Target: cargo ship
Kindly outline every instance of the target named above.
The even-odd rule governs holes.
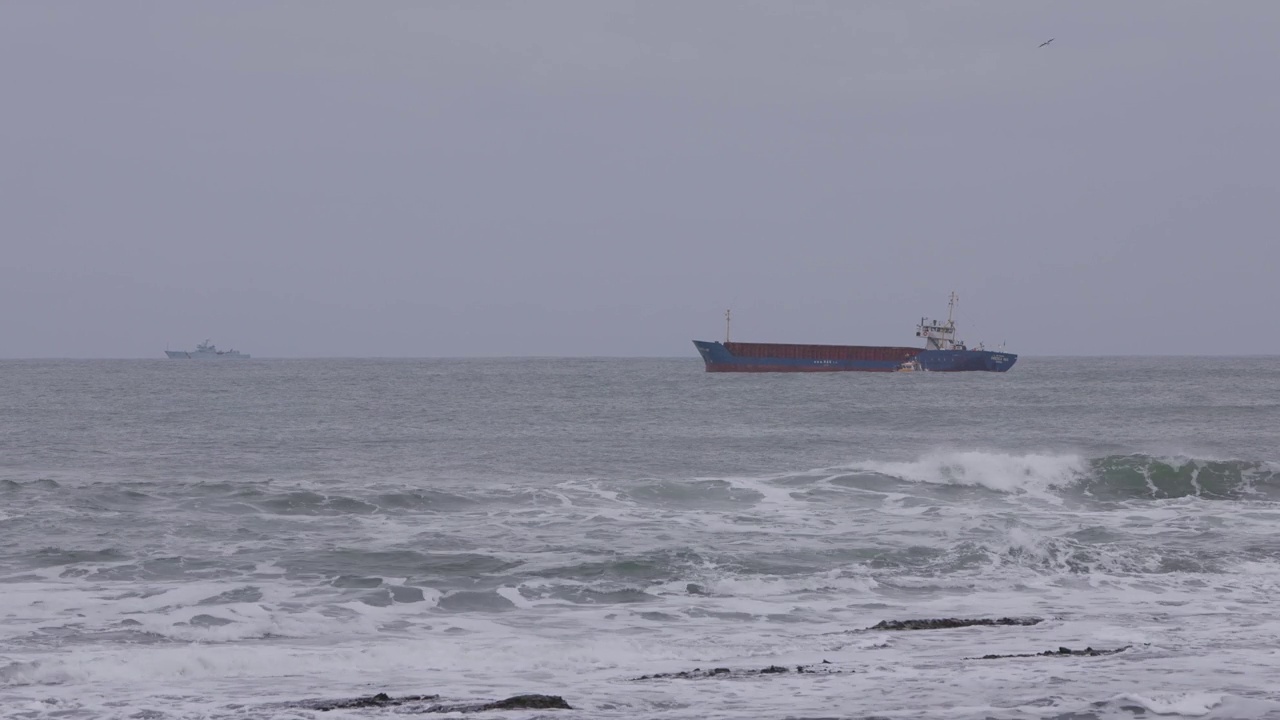
[[[195,351],[181,351],[165,350],[167,357],[171,359],[248,359],[250,355],[234,350],[219,350],[206,339],[204,342],[197,345]]]
[[[730,313],[726,310],[726,336],[724,341],[692,341],[704,360],[706,372],[827,372],[840,371],[907,372],[913,371],[942,372],[976,371],[1005,372],[1015,364],[1018,355],[1002,351],[988,351],[980,344],[972,350],[956,337],[954,313],[958,299],[954,291],[950,297],[946,322],[922,318],[917,327],[916,336],[925,339],[924,347],[862,346],[734,342],[730,340]]]

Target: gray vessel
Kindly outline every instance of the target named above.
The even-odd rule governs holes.
[[[166,350],[166,355],[172,359],[248,359],[250,355],[234,350],[218,351],[215,346],[207,340],[197,345],[195,351],[178,351]]]

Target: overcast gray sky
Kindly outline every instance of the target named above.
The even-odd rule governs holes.
[[[945,314],[947,293],[959,292],[961,336],[1025,354],[1280,353],[1280,151],[1280,2],[958,2],[464,1],[452,2],[0,2],[0,357],[156,357],[206,338],[259,356],[696,355],[689,340],[721,338],[724,308],[734,309],[736,340],[912,345],[919,316]]]

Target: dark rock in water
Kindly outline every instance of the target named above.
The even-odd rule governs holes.
[[[444,713],[457,712],[466,713],[501,710],[532,709],[540,710],[553,709],[573,709],[562,697],[536,694],[530,694],[510,697],[503,700],[487,703],[446,704],[433,704],[424,708],[413,708],[414,713]],[[309,701],[298,703],[299,706],[318,711],[328,711],[338,709],[355,709],[393,707],[439,700],[439,695],[424,695],[397,697],[392,697],[383,692],[372,696],[343,700],[319,701]]]
[[[351,709],[389,707],[413,703],[438,700],[439,695],[431,695],[407,696],[395,698],[388,696],[385,692],[371,696],[344,700],[314,701],[299,703],[303,707],[320,711],[328,711],[336,709]]]
[[[1059,647],[1056,651],[1050,650],[1039,653],[1011,654],[1002,655],[996,654],[990,654],[977,658],[965,658],[969,659],[979,659],[986,660],[991,659],[1037,657],[1089,656],[1109,655],[1125,651],[1131,647],[1127,645],[1119,648],[1106,650],[1098,650],[1088,647],[1082,650],[1074,650],[1064,647]]]
[[[678,679],[694,679],[714,677],[748,677],[764,675],[783,674],[791,672],[790,668],[774,665],[759,669],[733,670],[729,668],[721,667],[704,670],[700,668],[696,668],[690,671],[685,671],[670,673],[659,673],[638,677],[633,680]],[[819,665],[797,665],[794,672],[801,674],[840,674],[853,671],[833,669],[829,667],[822,667],[832,665],[829,661],[824,660]]]
[[[562,697],[537,694],[526,694],[507,698],[496,702],[440,705],[433,705],[423,710],[417,711],[424,713],[468,713],[503,710],[528,709],[544,710],[549,709],[573,709]]]
[[[657,673],[650,675],[646,675],[633,679],[637,680],[664,679],[688,679],[710,677],[722,675],[728,676],[732,671],[728,668],[715,668],[707,670],[703,670],[700,668],[696,668],[691,671],[684,671],[672,673]]]
[[[871,630],[912,630],[957,628],[971,626],[1031,626],[1042,622],[1043,618],[1031,617],[1005,617],[997,619],[983,618],[972,619],[956,618],[892,620],[883,621],[867,629]]]
[[[820,663],[815,665],[800,665],[796,666],[796,673],[819,674],[842,674],[855,672],[852,670],[835,668],[829,661],[824,660]]]
[[[536,709],[573,709],[561,696],[555,696],[536,694],[526,694],[512,697],[499,701],[482,705],[476,709],[480,711],[487,710]]]

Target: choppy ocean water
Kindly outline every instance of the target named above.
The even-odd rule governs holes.
[[[694,357],[670,360],[486,360],[0,361],[0,716],[35,718],[157,718],[386,717],[428,709],[427,705],[319,711],[303,700],[435,694],[444,702],[489,701],[523,693],[559,694],[574,710],[494,711],[473,717],[639,718],[943,718],[1280,717],[1280,358],[1023,358],[1009,374],[710,375]],[[866,629],[884,619],[1042,617],[1040,624],[889,632]],[[1125,650],[1109,655],[980,659],[983,655],[1032,654],[1061,647]],[[639,677],[729,667],[710,677]]]

